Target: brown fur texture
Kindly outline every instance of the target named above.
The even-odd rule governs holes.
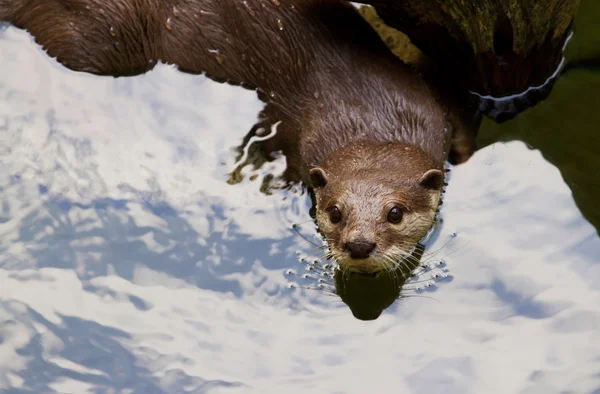
[[[29,31],[51,56],[70,69],[101,75],[126,76],[148,72],[159,61],[176,65],[184,72],[203,73],[213,79],[257,89],[261,99],[267,102],[261,121],[266,128],[280,121],[277,136],[269,143],[282,149],[288,160],[288,175],[310,185],[309,169],[322,166],[328,184],[316,188],[318,221],[330,242],[334,257],[360,270],[375,271],[402,254],[423,235],[431,225],[442,182],[419,182],[426,172],[433,169],[440,173],[449,154],[452,136],[471,136],[462,116],[436,99],[442,96],[393,55],[352,6],[341,0],[220,0],[0,0],[0,18]],[[369,262],[348,260],[343,244],[353,240],[368,240],[377,244],[373,254],[380,257]],[[393,225],[385,222],[385,216],[392,205],[401,206],[405,216],[401,223]],[[326,208],[337,203],[345,219],[334,227],[327,218]],[[473,152],[468,149],[458,161],[463,161]]]

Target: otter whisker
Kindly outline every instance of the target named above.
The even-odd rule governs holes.
[[[391,258],[389,255],[385,254],[384,254],[382,255],[381,256],[381,260],[380,264],[383,265],[383,271],[388,270],[391,263]]]
[[[290,283],[286,286],[291,289],[298,288],[306,290],[312,290],[319,291],[329,296],[337,297],[337,295],[317,286],[318,287],[305,286],[299,285],[295,283]]]
[[[437,277],[433,277],[416,281],[412,281],[405,284],[408,285],[414,285],[424,283],[432,283],[430,282],[438,283],[449,277],[449,275],[442,276],[440,275]]]
[[[409,273],[418,267],[420,263],[420,258],[413,256],[413,255],[415,248],[414,246],[408,253],[405,253],[397,263],[402,265],[406,267]],[[411,267],[407,264],[412,263],[410,264],[414,267]]]
[[[413,255],[414,251],[415,250],[410,250],[410,251],[406,253],[402,256],[401,260],[405,262],[409,262],[413,263],[417,266],[420,264],[421,258]],[[413,269],[416,268],[415,266]]]
[[[395,268],[399,268],[402,272],[403,276],[408,277],[412,271],[408,265],[406,260],[402,259],[400,260],[392,260],[392,265],[393,263]]]
[[[442,260],[438,260],[435,264],[429,263],[431,262],[425,262],[420,265],[420,270],[413,273],[415,275],[419,275],[426,272],[429,272],[436,268],[443,267],[446,263]]]
[[[435,255],[433,253],[431,256],[427,256],[426,263],[428,263],[432,261],[439,261],[440,265],[445,263],[445,261],[443,261],[449,257],[457,257],[463,254],[464,252],[463,248],[470,242],[468,242],[463,245],[449,253],[444,255],[444,259],[440,260],[439,260],[435,257],[438,253],[436,251]],[[461,251],[463,249],[463,253],[456,255],[457,252]]]
[[[467,240],[465,244],[462,245],[445,256],[448,257],[458,257],[463,254],[458,255],[456,255],[454,254],[460,251],[463,250],[463,253],[466,252],[462,249],[465,247],[470,243],[470,240]]]
[[[453,239],[449,240],[443,245],[437,249],[433,251],[424,253],[423,255],[429,257],[429,256],[434,255],[438,253],[446,247],[452,240]]]
[[[407,276],[410,274],[410,270],[408,266],[406,266],[402,260],[398,261],[390,256],[386,255],[384,256],[386,259],[390,264],[387,268],[391,271],[399,268],[405,278]],[[408,272],[405,272],[405,268],[406,270]]]
[[[432,266],[431,264],[433,263],[427,263],[427,268],[425,268],[418,274],[421,275],[426,273],[430,273],[437,270],[439,272],[443,272],[447,274],[449,272],[444,261],[442,260],[437,262]],[[442,276],[442,273],[438,275]]]
[[[328,279],[332,278],[334,275],[333,269],[336,267],[333,264],[329,263],[323,265],[319,259],[308,259],[302,256],[299,260],[300,263],[304,264],[307,271],[314,272],[322,277],[328,278]]]
[[[407,241],[402,241],[394,244],[396,245],[396,246],[404,248],[408,248],[410,249],[417,245],[415,244],[417,243],[405,242]]]
[[[311,219],[306,220],[302,222],[292,224],[292,228],[296,228],[301,226],[305,224],[310,222],[314,222],[314,219],[311,218]]]
[[[306,261],[307,259],[314,260],[312,261],[320,260],[327,257],[331,252],[328,250],[322,250],[320,254],[314,255],[313,254],[302,257],[303,261]]]
[[[419,295],[401,295],[400,298],[427,298],[438,302],[442,302],[434,298],[429,296]]]
[[[411,270],[409,266],[407,265],[405,261],[401,261],[403,262],[395,262],[396,266],[397,267],[401,269],[404,278],[409,278],[411,274]]]
[[[407,268],[405,269],[408,271],[408,275],[418,267],[420,263],[420,259],[416,257],[411,254],[406,254],[397,262]]]
[[[305,236],[299,231],[298,227],[293,225],[292,228],[297,234],[309,244],[314,247],[318,249],[323,249],[327,247],[326,245],[318,245],[309,239]]]
[[[327,251],[318,256],[309,256],[309,257],[312,261],[312,263],[306,262],[307,264],[311,264],[312,266],[316,266],[321,264],[321,260],[324,259],[327,261],[331,260],[330,259],[330,253],[331,252]]]

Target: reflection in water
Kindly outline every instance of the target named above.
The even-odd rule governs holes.
[[[400,266],[394,270],[369,274],[338,270],[335,273],[335,292],[350,309],[355,317],[361,320],[373,320],[378,318],[384,310],[389,307],[400,298],[408,298],[412,295],[405,295],[414,291],[419,292],[423,289],[431,289],[438,281],[450,278],[445,269],[445,264],[442,259],[434,264],[423,263],[419,268],[425,247],[420,243],[411,254],[412,259],[406,259],[406,266]]]
[[[489,95],[482,95],[475,92],[469,92],[476,97],[479,102],[478,110],[497,122],[501,123],[514,118],[521,113],[537,104],[548,97],[552,91],[557,79],[563,70],[566,62],[563,57],[556,69],[543,83],[537,86],[531,86],[522,92],[501,97],[496,97]],[[570,33],[565,42],[563,48],[563,52],[572,37],[572,33]]]
[[[260,184],[270,173],[276,178],[286,170],[285,158],[279,156],[256,170],[248,166],[246,176],[233,186],[226,183],[235,162],[234,151],[263,105],[250,92],[182,74],[164,66],[135,80],[96,78],[65,71],[43,55],[24,33],[8,28],[0,39],[0,328],[0,390],[4,393],[237,393],[324,392],[363,393],[372,391],[429,394],[444,390],[449,393],[592,393],[600,389],[600,265],[600,239],[574,205],[587,198],[591,210],[598,185],[593,175],[598,155],[594,141],[596,74],[587,70],[572,70],[559,80],[550,99],[501,127],[487,122],[479,136],[487,143],[468,163],[456,167],[446,194],[442,231],[458,231],[457,240],[433,239],[430,248],[452,268],[453,283],[422,294],[435,299],[413,298],[367,324],[352,317],[345,305],[319,292],[288,289],[284,271],[295,266],[295,251],[313,252],[290,227],[309,218],[310,200],[306,194],[274,189],[269,196],[260,192]],[[528,136],[538,152],[519,142],[492,143],[515,131]],[[344,287],[366,280],[375,285],[376,278],[338,276]],[[353,293],[350,303],[362,314],[359,293]],[[387,280],[389,293],[372,286],[390,301],[394,282]]]
[[[600,231],[600,168],[600,135],[597,131],[600,120],[600,113],[597,109],[597,97],[600,92],[600,73],[583,69],[570,69],[557,83],[551,96],[535,108],[529,110],[513,121],[500,125],[485,121],[479,134],[481,147],[504,141],[519,140],[524,142],[531,148],[539,149],[547,160],[557,167],[570,189],[579,208],[588,220]]]
[[[556,82],[552,95],[537,106],[525,112],[505,125],[499,125],[489,121],[484,122],[480,131],[478,145],[484,147],[495,143],[516,140],[523,141],[531,148],[540,150],[545,158],[559,169],[564,180],[571,190],[578,206],[582,213],[596,228],[600,233],[600,173],[600,136],[597,130],[600,123],[600,113],[598,109],[597,98],[600,92],[600,74],[596,66],[600,57],[600,31],[594,22],[600,14],[600,3],[584,1],[577,15],[576,24],[576,34],[566,50],[566,63],[560,79]]]
[[[321,291],[328,295],[337,296],[349,307],[355,317],[361,320],[373,320],[377,318],[401,296],[406,299],[406,293],[422,291],[424,289],[430,289],[439,281],[450,278],[445,262],[437,259],[434,264],[421,262],[425,248],[423,244],[418,244],[413,253],[393,270],[384,270],[373,273],[364,273],[347,270],[328,260],[324,262],[318,258],[301,255],[298,260],[305,268],[306,273],[300,275],[293,270],[287,270],[286,274],[300,281],[300,288]],[[287,287],[298,288],[299,284],[292,282]]]
[[[350,309],[355,317],[361,320],[375,320],[399,298],[407,298],[406,293],[432,290],[437,282],[450,278],[445,262],[437,253],[442,250],[456,237],[456,233],[448,233],[449,238],[440,250],[425,253],[427,246],[438,240],[441,234],[439,230],[442,222],[440,211],[444,199],[440,198],[437,215],[431,230],[410,251],[389,268],[370,273],[352,271],[341,265],[332,257],[327,243],[314,218],[314,201],[311,214],[315,232],[315,242],[301,231],[306,228],[305,223],[292,225],[292,227],[308,246],[314,248],[316,254],[304,254],[298,250],[299,262],[304,266],[306,273],[298,274],[293,270],[286,270],[287,274],[301,281],[300,287],[309,290],[318,290],[330,295],[338,296]],[[291,288],[297,288],[299,284],[293,282],[287,285]],[[311,192],[312,202],[315,197]]]

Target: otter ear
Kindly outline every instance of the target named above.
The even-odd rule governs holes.
[[[427,171],[421,178],[419,181],[419,184],[427,189],[434,190],[440,190],[444,182],[444,174],[441,170],[433,169]]]
[[[314,167],[316,168],[312,168],[309,172],[310,180],[312,184],[313,188],[321,188],[327,185],[328,180],[327,176],[325,172],[322,168],[318,167]]]

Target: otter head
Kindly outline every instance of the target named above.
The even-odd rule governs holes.
[[[331,255],[339,264],[341,268],[361,272],[374,272],[379,270],[396,268],[398,260],[410,252],[420,239],[424,237],[433,224],[444,179],[444,172],[437,168],[431,168],[432,164],[427,160],[411,160],[410,155],[402,157],[394,157],[388,153],[383,155],[374,154],[370,157],[347,158],[330,162],[328,166],[312,168],[309,172],[311,183],[315,192],[317,207],[316,219],[320,230],[329,245]]]

